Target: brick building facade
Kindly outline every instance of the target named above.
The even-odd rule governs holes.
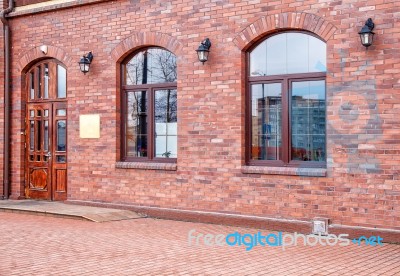
[[[25,198],[28,155],[25,150],[28,89],[27,73],[39,62],[54,59],[67,69],[67,157],[66,188],[68,201],[92,204],[110,204],[134,208],[156,216],[196,220],[241,223],[310,232],[310,222],[317,217],[329,218],[332,231],[368,231],[377,227],[394,239],[399,240],[400,220],[400,124],[398,117],[400,110],[400,2],[392,0],[356,1],[293,1],[236,1],[228,0],[206,1],[144,1],[122,0],[116,1],[85,0],[81,1],[51,1],[29,5],[16,1],[17,7],[7,16],[11,32],[11,85],[10,198],[16,199]],[[274,34],[301,31],[326,42],[326,154],[324,166],[274,166],[254,165],[248,162],[247,134],[251,127],[247,115],[249,103],[248,53],[261,42]],[[123,93],[121,66],[136,52],[150,46],[165,48],[176,56],[177,72],[177,162],[125,162],[122,143]],[[100,138],[81,138],[80,116],[90,114],[100,114]],[[361,45],[358,33],[368,18],[372,18],[375,24],[373,45],[367,49]],[[203,39],[209,37],[212,43],[209,60],[203,64],[199,62],[195,51]],[[79,59],[90,51],[94,54],[89,73],[83,75],[78,66]],[[4,81],[4,56],[1,50],[1,77]],[[1,106],[0,123],[4,126],[4,110]],[[46,55],[39,48],[47,45]],[[3,32],[0,37],[3,48]]]

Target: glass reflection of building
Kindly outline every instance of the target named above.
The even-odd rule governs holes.
[[[292,134],[291,138],[292,150],[292,159],[297,160],[310,161],[308,160],[321,161],[325,161],[325,137],[324,133],[325,129],[325,99],[308,99],[301,96],[293,96],[291,101],[296,103],[292,105],[291,116],[291,128]]]
[[[280,96],[267,96],[266,98],[257,98],[257,111],[256,116],[252,116],[252,133],[257,133],[257,135],[252,135],[252,145],[258,145],[257,149],[252,149],[257,151],[252,155],[258,155],[258,160],[276,160],[280,154],[281,142],[281,116],[282,108]]]

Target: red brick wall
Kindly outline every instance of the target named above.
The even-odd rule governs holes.
[[[28,16],[12,18],[13,40],[13,96],[12,167],[13,197],[23,196],[23,138],[20,134],[23,119],[24,101],[21,83],[21,68],[41,54],[32,48],[45,44],[54,46],[71,60],[68,65],[68,183],[69,199],[99,201],[196,210],[204,210],[290,219],[309,220],[315,217],[326,217],[336,224],[400,229],[400,124],[398,118],[400,107],[400,25],[397,18],[400,2],[394,1],[295,1],[177,1],[163,2],[150,0],[108,2]],[[275,31],[287,25],[317,31],[328,27],[320,34],[327,39],[328,75],[327,79],[328,177],[309,177],[263,174],[244,174],[244,93],[244,53],[241,48],[245,48],[264,35],[263,30]],[[117,59],[123,55],[120,50],[129,51],[142,43],[160,45],[175,50],[178,57],[179,153],[176,171],[129,169],[115,169],[119,154],[119,91],[117,85]],[[101,139],[79,139],[79,114],[99,113],[101,117]],[[367,52],[359,41],[358,32],[368,17],[372,17],[376,25],[376,40]],[[213,42],[209,61],[203,65],[197,61],[195,50],[206,36]],[[80,56],[90,50],[95,54],[90,73],[83,76],[77,65]],[[279,14],[273,27],[262,27],[262,18]],[[291,25],[292,16],[296,17],[296,13],[300,15],[298,25]],[[158,33],[155,37],[144,36],[143,32]],[[133,44],[121,42],[130,37],[139,38],[130,40]],[[319,17],[305,16],[305,12]]]

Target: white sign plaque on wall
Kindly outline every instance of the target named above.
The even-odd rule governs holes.
[[[85,115],[80,115],[79,122],[80,134],[80,138],[100,138],[100,115],[98,114],[89,114]]]

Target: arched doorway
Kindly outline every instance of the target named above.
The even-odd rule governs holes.
[[[26,93],[27,97],[26,114],[26,167],[25,197],[33,199],[64,200],[67,198],[67,87],[66,82],[67,76],[67,72],[64,66],[56,60],[52,59],[39,62],[33,66],[26,74]]]

